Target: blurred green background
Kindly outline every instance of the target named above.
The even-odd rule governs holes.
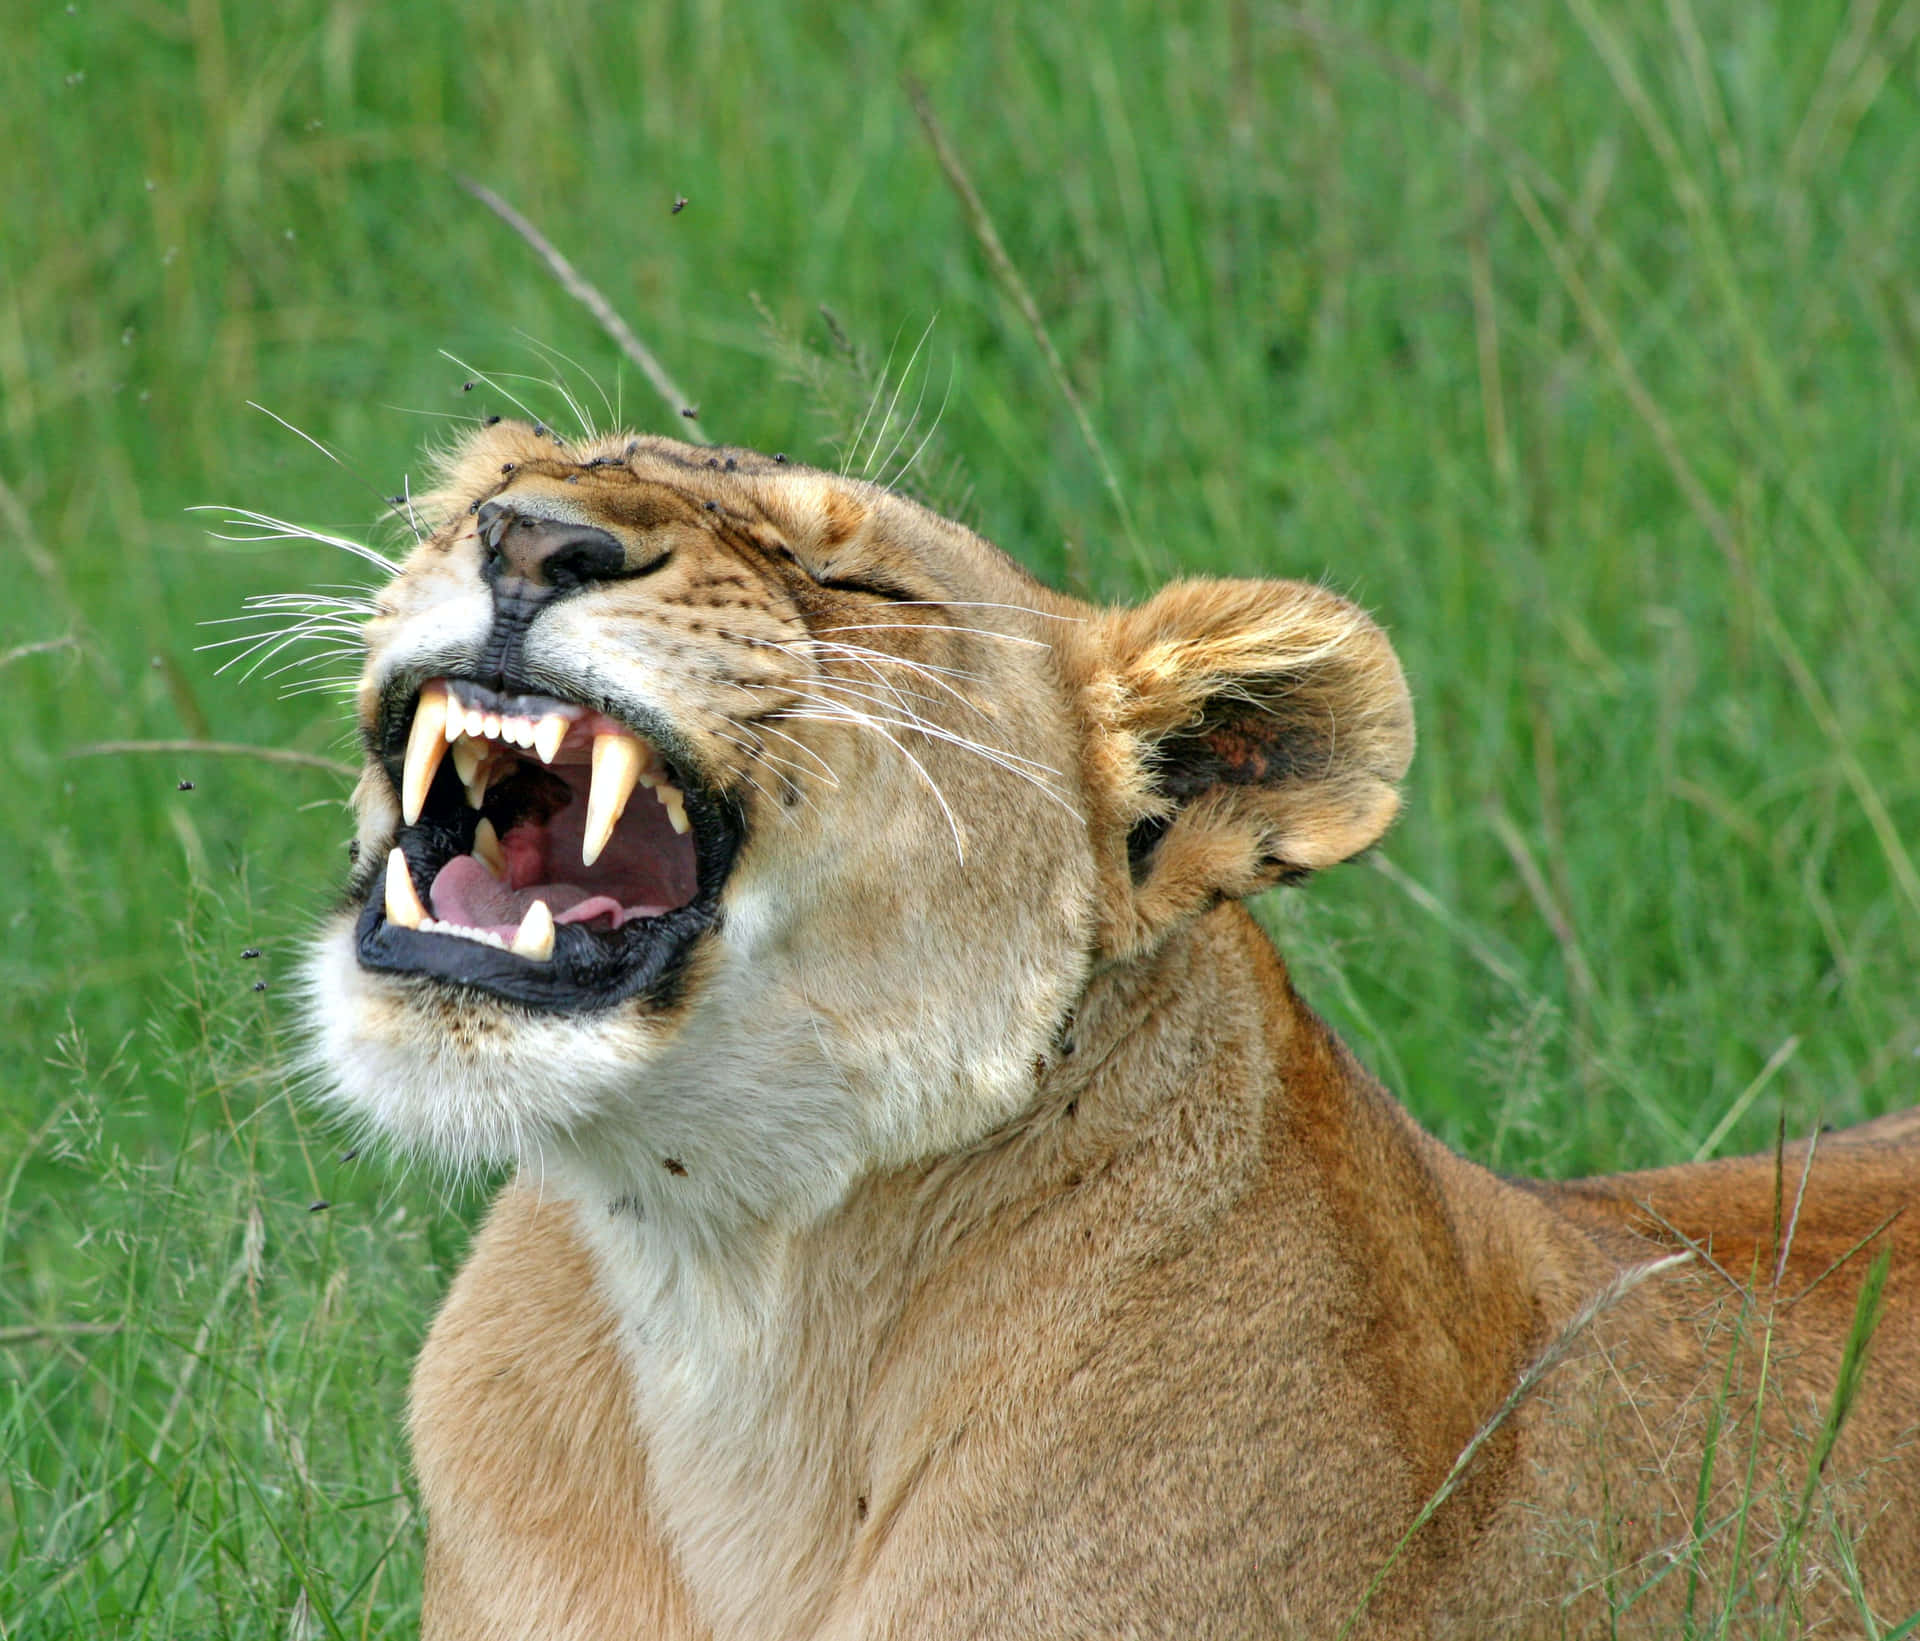
[[[325,769],[198,752],[79,755],[99,741],[224,741],[349,758],[338,697],[295,689],[341,664],[239,682],[203,649],[249,596],[361,581],[364,565],[318,546],[213,542],[201,504],[239,505],[367,541],[429,442],[515,396],[560,425],[605,393],[631,424],[674,430],[674,417],[526,247],[456,184],[466,173],[526,210],[660,354],[716,436],[836,465],[875,389],[938,430],[911,478],[1050,579],[1121,599],[1180,571],[1321,577],[1380,615],[1412,676],[1423,735],[1404,819],[1374,859],[1262,904],[1310,995],[1430,1127],[1496,1167],[1567,1173],[1741,1149],[1920,1098],[1920,733],[1914,722],[1920,530],[1920,5],[1913,0],[1656,0],[972,7],[162,1],[20,7],[0,81],[0,634],[7,874],[0,892],[0,1637],[404,1635],[416,1621],[420,1544],[398,1431],[405,1370],[482,1198],[359,1156],[297,1104],[297,944],[342,878],[345,782]],[[920,77],[1084,403],[1098,455],[920,131],[901,75]]]

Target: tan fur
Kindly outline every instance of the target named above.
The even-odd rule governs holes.
[[[436,532],[383,597],[361,709],[390,681],[453,666],[479,609],[469,507],[499,493],[613,530],[651,571],[556,603],[550,655],[631,687],[684,730],[708,781],[739,793],[750,828],[715,930],[676,1002],[559,1019],[355,970],[337,928],[315,959],[316,1017],[345,1104],[408,1146],[518,1162],[420,1357],[411,1427],[430,1530],[426,1635],[448,1638],[1246,1636],[1678,1635],[1685,1611],[1775,1615],[1781,1632],[1864,1633],[1835,1559],[1846,1542],[1879,1623],[1920,1606],[1920,1216],[1888,1218],[1920,1188],[1920,1119],[1893,1118],[1771,1157],[1556,1185],[1501,1181],[1428,1137],[1310,1012],[1238,897],[1337,863],[1385,831],[1413,745],[1408,693],[1385,635],[1346,600],[1295,582],[1177,583],[1137,610],[1100,611],[1049,593],[978,537],[881,491],[749,454],[617,438],[573,448],[503,425],[456,451],[432,503]],[[1815,1493],[1802,1487],[1868,1261],[1883,1246],[1894,1260],[1864,1389]],[[371,768],[361,798],[363,843],[376,859],[396,820],[388,776]],[[804,702],[864,701],[890,733]],[[1797,1528],[1806,1550],[1791,1564],[1765,1555]]]

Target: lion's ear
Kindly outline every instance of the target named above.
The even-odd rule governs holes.
[[[1173,584],[1143,606],[1105,616],[1092,635],[1101,652],[1086,694],[1091,719],[1089,785],[1098,796],[1109,886],[1106,945],[1116,954],[1139,949],[1167,927],[1224,897],[1238,897],[1343,861],[1379,839],[1399,808],[1397,786],[1411,759],[1414,735],[1410,697],[1397,659],[1383,632],[1356,605],[1312,585],[1277,581],[1188,581]]]

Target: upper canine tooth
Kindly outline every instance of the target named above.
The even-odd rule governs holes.
[[[527,909],[511,943],[511,951],[517,955],[537,961],[550,961],[554,950],[555,926],[550,909],[544,899],[536,899]]]
[[[647,755],[639,738],[624,732],[597,734],[593,741],[591,787],[582,844],[582,863],[590,866],[598,859],[627,803]]]
[[[444,684],[435,682],[424,687],[420,694],[409,736],[403,769],[402,792],[402,811],[405,824],[414,825],[420,817],[425,797],[446,750],[443,732],[448,713],[448,696]]]
[[[396,847],[391,850],[387,865],[385,888],[385,913],[389,922],[411,929],[418,929],[426,919],[426,913],[415,890],[402,850]]]
[[[549,713],[542,718],[534,729],[531,737],[533,746],[544,763],[551,764],[570,728],[570,721],[561,713]]]

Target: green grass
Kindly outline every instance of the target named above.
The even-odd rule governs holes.
[[[1317,1003],[1442,1136],[1500,1167],[1569,1173],[1736,1149],[1912,1103],[1920,1077],[1920,734],[1912,714],[1920,639],[1920,133],[1913,9],[1838,0],[1515,0],[1509,5],[1066,5],[990,22],[980,7],[258,5],[83,2],[39,10],[0,68],[0,530],[11,597],[0,608],[8,861],[0,952],[0,1636],[408,1634],[420,1567],[397,1420],[407,1363],[478,1205],[342,1149],[289,1094],[294,949],[341,876],[344,785],[323,772],[206,756],[72,756],[97,739],[215,738],[344,755],[337,703],[216,676],[202,645],[247,594],[357,579],[337,555],[213,544],[194,504],[233,503],[360,535],[451,419],[505,406],[466,366],[598,385],[638,424],[673,420],[526,248],[454,184],[466,172],[528,210],[663,356],[716,436],[829,460],[848,407],[824,413],[773,332],[835,354],[818,306],[895,378],[931,320],[908,392],[945,405],[936,476],[981,528],[1051,579],[1124,598],[1179,570],[1321,576],[1379,612],[1413,677],[1423,732],[1406,814],[1382,856],[1264,907]],[[1121,504],[920,133],[900,72],[922,79],[1083,399]],[[338,467],[246,402],[256,400],[340,454]],[[527,402],[564,419],[563,395],[534,380]]]

